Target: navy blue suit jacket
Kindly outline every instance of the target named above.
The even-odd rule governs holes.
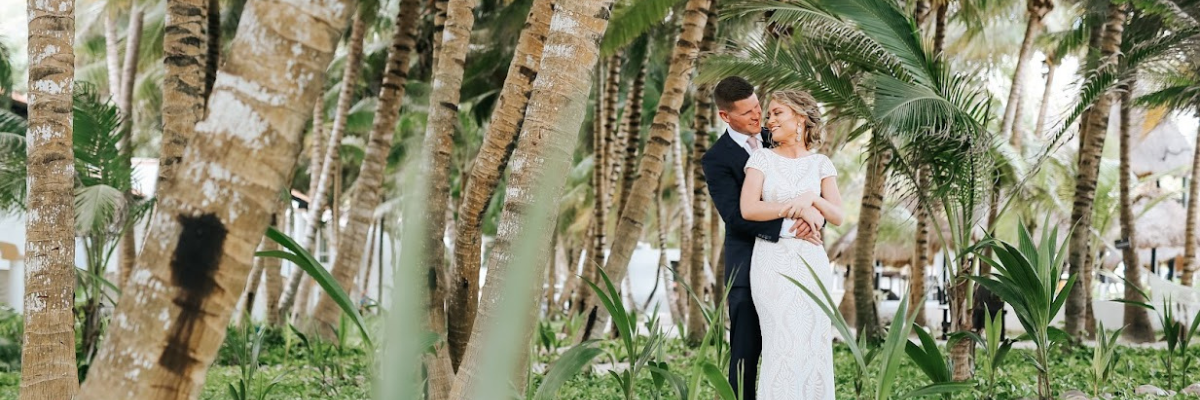
[[[755,239],[760,238],[773,242],[778,241],[783,219],[763,222],[748,221],[741,217],[740,198],[745,176],[744,167],[749,158],[747,151],[736,143],[728,134],[722,134],[715,144],[702,158],[702,165],[710,196],[726,227],[725,244],[725,278],[728,283],[732,279],[732,287],[750,287],[750,265]],[[762,133],[763,142],[767,147],[771,147],[769,132],[764,129]]]

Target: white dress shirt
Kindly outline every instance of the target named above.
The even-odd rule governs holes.
[[[754,153],[748,142],[751,140],[757,141],[760,149],[766,148],[762,142],[761,134],[750,135],[739,132],[731,128],[727,128],[727,134],[741,147],[749,153]],[[789,218],[784,218],[781,225],[780,238],[793,238],[797,237],[791,231],[791,229],[797,221]]]

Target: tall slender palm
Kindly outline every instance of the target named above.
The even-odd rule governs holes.
[[[691,269],[691,279],[687,284],[699,293],[703,280],[706,262],[705,249],[707,241],[705,220],[709,206],[706,183],[701,161],[708,147],[709,132],[712,128],[713,106],[712,102],[713,88],[712,84],[700,84],[695,93],[695,114],[693,125],[694,138],[691,158],[692,178],[691,209],[693,222],[691,236],[691,252],[687,255]],[[689,307],[688,324],[688,343],[693,346],[699,345],[707,329],[700,306]],[[708,19],[700,46],[700,56],[704,57],[716,51],[717,20],[715,10],[717,6],[714,0],[709,12]],[[717,299],[724,291],[714,291],[713,298]],[[713,274],[718,281],[723,280],[723,275]]]
[[[29,90],[28,153],[27,161],[28,181],[25,257],[25,326],[22,350],[22,377],[19,396],[21,400],[60,399],[73,397],[79,388],[75,360],[74,296],[75,292],[74,172],[72,109],[74,70],[75,3],[71,0],[28,2],[29,39],[28,48],[30,65],[28,83]]]
[[[319,231],[321,216],[323,212],[327,194],[339,168],[337,160],[347,121],[348,112],[353,101],[354,91],[362,65],[363,42],[366,28],[362,9],[355,14],[351,27],[350,36],[347,42],[348,52],[344,69],[332,127],[329,134],[319,175],[310,178],[318,182],[309,203],[306,231],[300,244],[313,253],[317,241],[316,237]],[[297,267],[288,279],[278,311],[286,315],[293,312],[293,307],[300,298],[307,298],[306,291],[301,290],[301,282],[306,275]],[[306,307],[301,307],[295,314],[304,314]],[[333,235],[337,235],[337,229],[333,228]],[[333,225],[338,226],[335,218]]]
[[[1073,288],[1066,304],[1066,333],[1076,336],[1086,327],[1084,323],[1087,306],[1091,299],[1091,268],[1086,259],[1092,223],[1092,208],[1101,152],[1107,135],[1108,117],[1115,93],[1109,93],[1100,97],[1092,106],[1091,111],[1082,123],[1086,125],[1086,133],[1082,137],[1079,154],[1073,206],[1071,216],[1072,229],[1069,244],[1068,262],[1072,273],[1079,275],[1080,284]],[[1100,68],[1115,70],[1126,18],[1125,4],[1109,3],[1108,16],[1104,26],[1099,49],[1103,58]]]
[[[476,6],[476,0],[451,0],[446,5],[447,15],[440,50],[435,56],[436,67],[434,71],[433,91],[430,96],[430,110],[425,138],[423,142],[421,171],[431,185],[425,200],[426,208],[426,222],[423,246],[423,263],[428,268],[431,279],[428,302],[430,330],[442,336],[447,330],[444,304],[445,292],[444,243],[448,205],[450,197],[450,164],[455,126],[458,116],[458,109],[466,55],[474,22],[473,10]],[[430,398],[436,400],[443,398],[449,392],[453,373],[447,346],[438,346],[437,354],[428,357],[430,365]]]
[[[447,338],[454,367],[458,368],[470,336],[478,304],[481,228],[487,208],[505,171],[522,129],[534,81],[539,72],[545,42],[553,9],[551,0],[537,0],[532,5],[524,28],[521,33],[496,107],[492,115],[484,141],[477,156],[458,211],[459,219],[456,227],[455,246],[455,272],[453,290],[447,303],[449,325]]]
[[[164,67],[162,109],[163,122],[159,169],[156,191],[163,194],[173,186],[176,167],[182,158],[183,152],[194,133],[196,123],[202,120],[206,109],[209,47],[221,45],[209,42],[208,21],[209,10],[207,0],[169,0],[167,6],[164,34]]]
[[[354,278],[362,261],[364,243],[376,209],[381,201],[384,170],[387,156],[391,150],[393,134],[404,96],[410,65],[410,53],[415,46],[416,24],[420,0],[406,0],[401,2],[396,18],[397,24],[388,58],[375,118],[356,185],[357,189],[351,201],[348,220],[339,237],[331,274],[343,288],[354,287]],[[318,333],[330,340],[335,340],[341,309],[328,295],[322,295],[317,302],[313,322]]]
[[[532,284],[543,276],[549,246],[544,237],[550,237],[567,174],[546,174],[545,171],[562,171],[569,167],[579,128],[585,117],[591,71],[599,58],[599,45],[606,28],[612,0],[559,0],[547,35],[546,48],[560,51],[546,51],[543,57],[543,68],[534,84],[525,127],[512,162],[511,178],[500,223],[502,228],[489,259],[489,272],[476,324],[452,392],[451,398],[485,398],[508,388],[506,380],[486,380],[480,372],[486,368],[495,371],[517,371],[527,369],[519,364],[525,347],[512,343],[528,343],[532,336],[539,288]]]
[[[710,0],[688,0],[683,16],[681,29],[671,56],[668,70],[658,107],[638,169],[638,176],[631,189],[625,206],[620,212],[612,246],[604,269],[613,281],[619,282],[624,279],[636,243],[641,236],[646,213],[653,200],[654,191],[663,172],[666,155],[675,139],[685,92],[690,83],[709,10]],[[598,306],[600,300],[594,293],[584,305],[586,312],[596,317],[589,316],[585,337],[595,337],[598,332],[603,329],[607,320],[607,312]]]
[[[1132,283],[1141,281],[1142,268],[1137,253],[1137,238],[1132,199],[1133,186],[1130,159],[1132,133],[1131,128],[1132,88],[1137,85],[1134,81],[1117,88],[1120,98],[1120,126],[1119,130],[1120,140],[1120,226],[1128,245],[1122,250],[1125,267],[1125,277],[1129,282],[1125,291],[1126,300],[1144,302],[1150,301],[1141,296],[1142,291]],[[1127,339],[1137,342],[1147,342],[1156,340],[1150,323],[1149,316],[1146,309],[1132,304],[1125,304],[1124,319],[1126,327],[1124,335]]]
[[[123,137],[121,143],[121,149],[127,155],[125,159],[131,161],[131,156],[133,152],[132,143],[133,130],[132,126],[134,109],[133,108],[134,89],[138,67],[138,57],[144,16],[144,12],[135,3],[131,14],[126,37],[127,46],[123,66],[118,104],[121,109],[123,124]],[[120,251],[119,265],[120,275],[120,281],[122,285],[127,281],[136,261],[137,249],[134,229],[126,229],[122,234],[119,245]],[[134,193],[130,190],[126,192],[127,201],[132,201]]]
[[[134,273],[115,312],[106,340],[78,397],[85,400],[142,398],[185,399],[198,397],[207,371],[223,339],[236,299],[245,284],[254,250],[278,203],[276,197],[290,179],[300,147],[300,135],[310,106],[320,91],[323,75],[352,8],[347,2],[335,1],[306,4],[258,2],[247,3],[244,21],[213,89],[213,106],[205,120],[197,125],[195,140],[188,146],[176,175],[178,189],[159,198],[159,207]]]
[[[1028,0],[1026,5],[1027,23],[1025,34],[1018,55],[1018,61],[1013,73],[1010,90],[1001,127],[1001,134],[1011,134],[1011,143],[1020,151],[1022,144],[1020,122],[1022,111],[1022,98],[1025,86],[1024,74],[1033,54],[1033,47],[1035,39],[1044,26],[1043,19],[1054,7],[1054,0]]]

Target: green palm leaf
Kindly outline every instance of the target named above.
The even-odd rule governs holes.
[[[635,41],[639,37],[644,35],[657,25],[662,24],[669,14],[673,6],[680,2],[677,0],[638,0],[627,6],[617,9],[610,20],[601,45],[601,56],[611,56]]]

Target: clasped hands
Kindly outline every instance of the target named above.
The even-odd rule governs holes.
[[[817,245],[823,245],[820,230],[825,223],[825,219],[821,212],[812,204],[820,197],[815,193],[809,192],[801,195],[785,204],[784,208],[780,211],[779,216],[785,218],[796,220],[796,223],[790,228],[790,232],[798,238]]]

